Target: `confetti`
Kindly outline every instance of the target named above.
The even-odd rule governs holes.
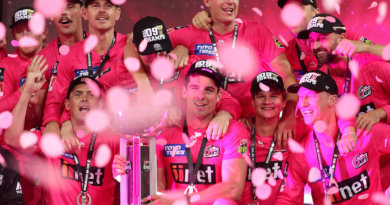
[[[376,23],[379,24],[380,24],[385,20],[387,12],[387,4],[386,2],[382,2],[379,4],[378,11],[378,16],[376,20]]]
[[[66,8],[67,2],[66,0],[35,0],[34,3],[34,7],[35,9],[46,17],[49,18],[57,17],[61,15]]]
[[[147,47],[148,43],[147,39],[143,39],[139,45],[139,48],[138,49],[140,53],[144,52]]]
[[[12,113],[8,111],[3,111],[5,112],[0,113],[0,129],[8,129],[12,124],[13,118]]]
[[[359,76],[359,72],[360,68],[359,67],[359,63],[355,60],[351,60],[349,63],[349,67],[352,75],[354,78],[358,78]]]
[[[301,25],[304,20],[304,11],[302,7],[296,4],[287,4],[283,9],[281,13],[281,18],[284,24],[289,27],[297,27]]]
[[[93,110],[89,111],[85,119],[87,127],[91,130],[97,132],[99,132],[105,129],[109,124],[109,120],[107,114],[102,110]]]
[[[368,198],[369,198],[369,194],[361,194],[363,195],[359,195],[358,198],[360,200],[364,200]]]
[[[29,18],[28,24],[29,28],[33,34],[38,35],[42,34],[45,28],[45,18],[41,13],[37,12],[36,11],[30,19]]]
[[[308,177],[308,181],[311,183],[317,182],[317,181],[321,179],[321,174],[319,169],[315,167],[312,167],[309,171]]]
[[[174,72],[174,66],[172,62],[172,61],[165,57],[160,57],[158,58],[152,62],[151,67],[151,72],[154,78],[158,80],[165,79],[163,80],[167,80],[172,77],[172,76]]]
[[[108,145],[104,144],[101,144],[96,151],[95,158],[95,165],[98,167],[104,167],[110,162],[112,154],[111,150]]]
[[[370,9],[374,8],[378,6],[378,3],[375,1],[373,1],[370,6],[370,7],[367,8]]]
[[[386,61],[390,61],[390,44],[387,44],[383,51],[382,56],[382,58]]]
[[[116,5],[121,5],[125,3],[127,1],[125,0],[111,0],[112,3]]]
[[[252,10],[254,12],[261,17],[263,16],[263,14],[261,10],[259,8],[253,7]]]
[[[82,138],[86,137],[85,136],[85,132],[82,130],[77,130],[76,132],[76,136],[81,139]]]
[[[94,97],[99,97],[101,92],[100,89],[99,85],[94,81],[88,78],[86,78],[86,84],[91,91],[92,95],[96,96]]]
[[[304,148],[296,141],[290,138],[289,140],[288,138],[288,145],[290,150],[294,153],[304,153]]]
[[[66,45],[61,45],[59,49],[59,53],[64,56],[68,54],[70,50],[70,47]]]
[[[336,105],[335,107],[337,116],[343,119],[348,120],[354,118],[358,112],[360,108],[360,102],[358,98],[353,95],[349,94],[344,94],[339,100]]]
[[[267,175],[267,171],[263,168],[257,168],[253,170],[252,169],[251,181],[252,179],[252,184],[257,187],[261,186],[265,182]]]
[[[125,65],[128,70],[128,71],[133,72],[137,72],[139,70],[140,66],[140,62],[138,58],[133,57],[129,57],[125,59],[124,62]]]
[[[272,173],[268,179],[268,181],[269,185],[274,186],[276,186],[276,181]]]
[[[85,40],[84,49],[84,53],[86,54],[92,51],[96,46],[98,42],[98,39],[96,35],[93,34],[91,35]]]
[[[163,138],[160,138],[156,140],[156,144],[157,144],[161,146],[165,146],[167,144],[167,140]]]
[[[62,143],[60,139],[57,135],[49,133],[42,136],[40,143],[40,146],[42,151],[47,157],[51,157],[54,158],[60,156],[63,152],[64,154],[64,148]]]
[[[35,39],[31,37],[27,36],[23,36],[18,42],[18,46],[21,47],[34,47],[40,44],[39,43],[36,39]]]
[[[387,196],[383,193],[377,192],[378,193],[374,193],[371,197],[372,201],[381,205],[389,205],[390,203],[390,199],[386,197]]]
[[[326,129],[327,128],[327,124],[323,121],[321,120],[319,120],[315,122],[314,126],[314,130],[319,133],[323,133]]]
[[[2,22],[0,22],[0,39],[1,41],[4,37],[5,39],[6,33],[6,28]]]
[[[270,90],[270,88],[266,85],[260,82],[259,85],[260,90],[261,90],[265,92],[269,92]]]
[[[262,185],[257,187],[256,190],[256,195],[259,199],[264,200],[268,199],[270,196],[272,192],[272,189],[270,185],[266,184],[262,184]]]
[[[32,132],[24,132],[20,137],[20,146],[24,149],[25,149],[32,146],[37,144],[38,139],[36,135]]]
[[[279,161],[283,161],[283,154],[280,152],[276,152],[272,155],[272,159],[273,158]]]

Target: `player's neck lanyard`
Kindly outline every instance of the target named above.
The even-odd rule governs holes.
[[[303,75],[307,73],[308,71],[308,70],[303,59],[301,59],[302,52],[300,47],[299,47],[298,43],[296,43],[296,47],[299,63],[300,61],[301,68],[302,68],[304,72]]]
[[[218,62],[220,62],[220,59],[217,47],[217,45],[214,33],[212,29],[210,29],[209,32],[210,39],[212,43],[215,55]],[[235,21],[235,25],[233,35],[233,41],[232,48],[235,48],[236,40],[237,42],[238,30],[238,26],[236,22]],[[227,90],[228,81],[228,77],[226,75],[224,81],[223,85],[223,89]]]
[[[327,197],[327,191],[328,187],[326,184],[326,178],[325,174],[326,174],[323,167],[322,160],[318,139],[315,133],[315,131],[313,131],[313,136],[315,144],[316,153],[320,171],[323,187],[325,198]],[[329,187],[331,187],[332,183],[332,182],[334,179],[334,174],[337,162],[337,157],[338,159],[339,152],[337,144],[337,141],[339,137],[340,133],[340,131],[338,131],[335,144],[332,161],[332,163],[329,169],[329,175],[330,173],[329,182]]]
[[[191,150],[190,147],[186,147],[186,152],[188,164],[189,174],[189,182],[190,184],[186,189],[184,193],[185,194],[190,194],[194,192],[198,192],[198,191],[195,186],[195,184],[197,176],[198,171],[200,167],[200,164],[202,160],[205,148],[207,142],[207,138],[205,137],[203,137],[202,143],[199,151],[197,160],[195,166],[194,168],[194,166],[191,154]],[[189,137],[187,122],[185,118],[183,128],[183,132]]]
[[[90,205],[92,200],[90,195],[87,193],[88,187],[90,174],[90,170],[92,159],[93,152],[97,136],[97,133],[93,133],[90,143],[88,151],[87,158],[84,176],[81,172],[81,168],[79,159],[76,154],[73,154],[75,164],[77,172],[81,182],[81,192],[77,197],[77,205]],[[81,201],[80,199],[81,196]]]
[[[109,59],[110,58],[109,53],[112,48],[114,45],[116,41],[117,32],[114,32],[114,36],[111,44],[105,55],[103,57],[100,65],[99,65],[98,69],[94,75],[93,73],[92,64],[92,60],[91,53],[90,51],[87,55],[88,73],[88,76],[95,78],[99,76],[105,64]]]
[[[254,167],[254,168],[258,168],[256,166],[256,131],[255,126],[256,128],[255,121],[254,122],[251,129],[251,143],[250,148],[251,146],[250,154],[251,160]],[[270,147],[266,156],[265,165],[263,168],[267,170],[269,166],[270,160],[271,162],[272,155],[274,151],[275,145],[275,140],[273,137]],[[252,194],[254,203],[256,200],[257,202],[257,197],[255,191],[256,193],[256,189],[253,185],[252,187]]]
[[[348,56],[347,61],[347,67],[345,79],[344,88],[344,93],[342,94],[350,93],[351,89],[352,74],[351,73],[349,66],[350,59]],[[330,74],[330,71],[328,66],[328,74]]]

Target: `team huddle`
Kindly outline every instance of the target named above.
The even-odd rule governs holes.
[[[386,46],[373,43],[364,37],[355,35],[336,16],[320,13],[316,0],[277,0],[280,9],[293,5],[302,8],[304,19],[299,26],[287,26],[295,38],[283,46],[267,27],[258,22],[236,18],[240,0],[202,0],[207,10],[196,13],[191,25],[168,29],[160,18],[147,16],[136,22],[131,34],[124,35],[114,30],[122,9],[108,0],[67,0],[66,8],[54,21],[59,37],[45,46],[46,30],[39,35],[31,33],[28,23],[35,11],[32,7],[23,7],[14,12],[10,29],[16,42],[27,36],[37,40],[34,46],[19,46],[13,54],[8,54],[1,38],[0,65],[0,113],[12,112],[12,123],[0,131],[0,204],[119,204],[119,184],[114,178],[127,172],[126,157],[119,155],[119,139],[123,134],[109,126],[101,131],[92,130],[86,121],[88,114],[95,110],[109,110],[109,92],[117,88],[128,97],[141,105],[148,105],[156,92],[166,90],[172,94],[172,102],[163,106],[167,113],[162,132],[157,132],[157,191],[166,194],[151,195],[142,200],[142,204],[215,204],[304,204],[305,185],[310,186],[313,204],[377,204],[376,199],[390,188],[390,149],[387,144],[390,127],[390,75],[390,63],[381,58]],[[43,145],[50,136],[60,139],[62,150],[58,156],[50,156]],[[174,69],[168,77],[156,74],[154,63],[162,59],[168,59]],[[107,163],[102,164],[97,160],[101,147],[108,147],[111,153]],[[91,36],[97,37],[97,45],[86,51]],[[133,70],[126,63],[129,58],[140,64]],[[87,22],[88,31],[82,30],[82,18]],[[36,142],[28,143],[28,135],[36,136]],[[159,68],[161,73],[169,68]],[[235,55],[226,55],[229,50]]]

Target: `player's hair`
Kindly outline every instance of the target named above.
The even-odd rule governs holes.
[[[190,74],[185,76],[185,84],[186,88],[189,82],[189,78],[192,76],[204,76],[198,73],[192,73]],[[218,86],[216,82],[212,79],[210,78],[213,82],[214,84],[217,88],[217,92],[219,92],[221,88],[221,86]],[[205,77],[207,77],[206,75]]]
[[[281,92],[278,88],[274,87],[270,87],[270,89],[277,90],[282,96],[283,101],[287,100],[286,99],[286,92]],[[255,92],[251,92],[252,101],[253,100],[254,100],[256,93],[257,95],[260,91],[261,93],[261,90],[259,90]]]

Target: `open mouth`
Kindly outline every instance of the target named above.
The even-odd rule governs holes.
[[[265,111],[268,111],[273,110],[276,108],[272,107],[262,107],[261,109]]]
[[[311,110],[303,110],[301,111],[304,116],[312,116],[313,113],[315,113]]]
[[[205,103],[196,102],[194,103],[197,107],[202,108],[206,107],[207,104]]]
[[[58,22],[58,23],[63,25],[67,25],[73,22],[70,18],[66,17],[61,17]]]
[[[226,13],[229,14],[233,14],[234,9],[232,8],[225,8],[221,9]]]
[[[81,106],[79,109],[80,112],[89,112],[90,108],[89,110],[89,107],[85,106]]]
[[[109,19],[105,16],[99,16],[95,19],[99,21],[105,21]]]

